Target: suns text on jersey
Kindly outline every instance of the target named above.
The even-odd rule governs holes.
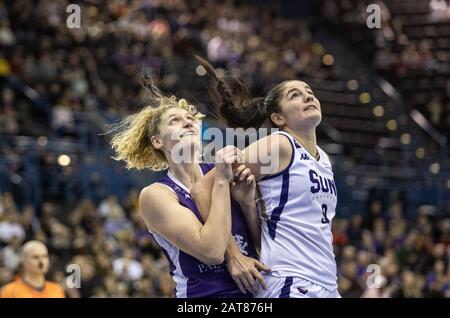
[[[334,180],[322,176],[315,171],[311,169],[309,171],[310,182],[311,180],[312,185],[310,189],[313,194],[319,193],[331,195],[335,197],[337,196],[336,185]]]

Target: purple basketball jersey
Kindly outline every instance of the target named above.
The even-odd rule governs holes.
[[[175,295],[178,298],[221,297],[251,297],[251,294],[242,294],[227,270],[226,263],[212,266],[203,263],[199,260],[184,252],[157,233],[152,233],[155,240],[168,260],[170,265],[170,273],[176,284]],[[231,201],[232,215],[232,233],[242,253],[248,256],[255,257],[256,253],[250,240],[245,221],[238,204],[233,200]],[[198,218],[200,222],[204,223],[197,207],[190,195],[188,189],[169,173],[166,177],[158,181],[172,189],[177,194],[180,204],[189,209]],[[204,175],[215,166],[203,163],[199,165]]]

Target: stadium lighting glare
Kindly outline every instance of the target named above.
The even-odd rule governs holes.
[[[352,79],[347,82],[347,85],[348,89],[354,91],[358,89],[359,88],[359,84],[357,80]]]
[[[37,144],[42,147],[46,146],[48,142],[48,141],[47,137],[43,136],[40,136],[37,140]]]
[[[392,131],[395,131],[397,128],[397,121],[394,119],[392,119],[388,121],[387,124],[386,123],[388,129]]]
[[[373,110],[373,114],[377,117],[383,117],[384,115],[384,107],[380,105],[376,106],[375,106]]]
[[[96,17],[98,14],[98,9],[94,6],[90,6],[87,10],[87,15],[92,18]]]
[[[434,163],[430,165],[430,172],[434,174],[438,174],[440,170],[440,166],[439,163]]]
[[[328,66],[333,65],[334,63],[334,57],[332,55],[328,54],[327,54],[323,56],[322,60],[323,64],[327,65]]]
[[[196,68],[196,74],[200,76],[202,76],[206,75],[206,71],[205,69],[202,65],[198,65]]]
[[[324,51],[324,50],[323,46],[319,43],[314,43],[312,46],[312,51],[317,55],[322,55]]]
[[[370,103],[371,99],[371,95],[369,93],[365,92],[359,95],[359,101],[362,103],[366,104]]]
[[[59,165],[63,166],[67,166],[70,165],[71,161],[71,159],[68,155],[64,154],[63,154],[59,156],[58,157],[57,161]]]
[[[406,144],[410,144],[411,140],[411,135],[409,133],[405,133],[401,135],[401,139],[400,137],[402,143],[408,145]]]
[[[423,159],[425,155],[425,151],[424,148],[420,147],[418,148],[417,148],[415,153],[416,155],[419,159]]]

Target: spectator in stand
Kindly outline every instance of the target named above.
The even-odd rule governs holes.
[[[15,281],[3,286],[0,292],[0,298],[63,298],[65,297],[63,289],[57,284],[46,280],[45,276],[49,268],[49,255],[46,247],[42,242],[36,241],[29,241],[23,245],[21,256],[21,272]]]

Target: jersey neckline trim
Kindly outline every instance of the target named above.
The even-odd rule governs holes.
[[[178,179],[168,170],[167,172],[167,176],[177,185],[183,189],[185,191],[190,194],[190,190]],[[197,165],[199,169],[202,176],[204,176],[203,170],[202,170],[200,165]]]

